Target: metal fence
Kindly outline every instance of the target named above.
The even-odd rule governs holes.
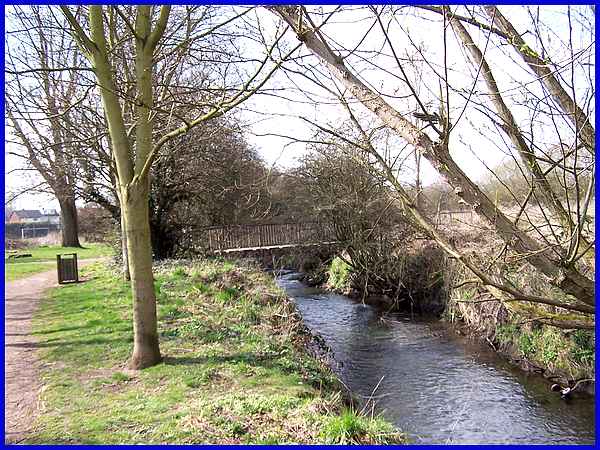
[[[5,223],[5,238],[12,239],[26,239],[44,237],[53,232],[60,231],[61,228],[59,224],[47,223],[41,222],[39,223]]]

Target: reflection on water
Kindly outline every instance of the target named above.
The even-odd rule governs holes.
[[[548,381],[513,368],[489,349],[442,333],[444,325],[438,322],[412,321],[400,314],[388,316],[392,321],[382,322],[376,309],[345,297],[306,287],[291,274],[279,277],[278,282],[295,301],[308,327],[322,336],[333,351],[337,361],[342,363],[339,373],[345,384],[356,394],[366,397],[371,395],[378,382],[383,378],[375,394],[378,408],[388,420],[393,421],[417,443],[436,443],[593,444],[595,435],[593,398],[576,398],[568,402],[561,400],[557,394],[549,392]]]

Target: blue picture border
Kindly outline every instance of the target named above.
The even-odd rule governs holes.
[[[69,2],[42,2],[20,1],[9,1],[4,5],[31,4],[136,4],[141,3],[128,1],[120,2],[109,1],[103,2],[94,1],[86,2],[77,1]],[[596,445],[561,445],[557,446],[549,445],[535,446],[535,448],[596,448],[598,441],[596,436]],[[210,2],[188,2],[192,3],[201,3],[219,5],[249,5],[249,2],[215,0]],[[479,445],[475,447],[483,447],[491,449],[497,449],[531,447],[527,445]],[[94,449],[115,447],[111,445],[73,445],[74,448],[87,448]],[[205,448],[234,448],[239,446],[229,445],[195,445],[192,447]],[[487,3],[467,1],[462,3],[448,3],[432,2],[427,4],[471,5],[484,4]],[[321,1],[306,1],[301,4],[312,5],[319,5],[338,4],[337,2]],[[315,445],[313,446],[299,446],[319,449],[347,447],[345,446]],[[502,5],[521,5],[523,2],[512,1],[508,2],[504,1],[495,4]],[[259,3],[262,5],[283,4],[291,4],[287,2],[278,2],[267,1]],[[246,445],[250,448],[284,447],[286,446]],[[565,4],[565,2],[534,2],[540,5]],[[418,445],[419,448],[429,448],[446,447],[441,445]],[[36,445],[35,448],[45,448],[64,447],[54,445]],[[167,447],[175,449],[191,447],[187,445],[170,445]],[[342,4],[354,5],[365,4],[365,2],[349,1]],[[453,445],[452,448],[473,448],[473,445]],[[381,1],[372,4],[400,4],[399,2]],[[580,5],[593,4],[589,2],[571,2],[572,5]],[[598,414],[598,402],[596,398],[595,416],[597,424]],[[139,446],[129,445],[122,445],[118,448],[139,448]],[[167,1],[160,4],[185,4],[185,2],[175,2]],[[596,187],[595,207],[598,208],[598,188]],[[600,121],[596,114],[595,127],[599,129]],[[404,2],[403,4],[423,4],[423,2]],[[5,281],[5,266],[2,267],[3,279]],[[4,344],[5,327],[3,323],[3,331],[2,339]],[[358,446],[364,448],[376,448],[379,446]],[[596,349],[598,345],[598,336],[595,332]],[[2,178],[5,183],[5,170],[2,170]],[[600,271],[596,265],[596,280]],[[149,445],[146,447],[164,447],[159,445]],[[14,447],[14,445],[3,444],[4,447]],[[4,87],[4,70],[1,75]],[[4,32],[5,24],[2,20],[2,31]],[[5,313],[5,302],[3,301],[2,308]],[[597,111],[598,101],[596,96],[595,103]],[[3,344],[2,353],[5,357],[5,349]],[[596,357],[596,373],[598,368],[598,361]],[[596,41],[596,55],[599,47]],[[3,102],[2,109],[5,114],[5,106]],[[596,161],[596,174],[598,167],[598,161]],[[4,436],[6,431],[3,420]],[[3,160],[3,169],[5,169],[5,160]],[[596,11],[596,22],[598,13]],[[4,223],[1,228],[4,230]],[[4,63],[4,53],[2,58]],[[598,70],[596,66],[596,76]],[[356,446],[346,446],[355,448]],[[4,137],[4,128],[2,133]]]

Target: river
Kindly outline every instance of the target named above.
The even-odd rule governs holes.
[[[438,321],[415,319],[403,314],[386,314],[383,322],[380,310],[345,297],[308,287],[296,279],[297,273],[279,276],[277,282],[295,302],[307,326],[326,341],[340,366],[337,371],[340,377],[353,393],[363,398],[371,396],[376,400],[375,410],[408,434],[411,441],[420,444],[593,444],[595,439],[594,402],[592,397],[577,397],[567,401],[561,400],[558,394],[549,391],[549,382],[540,376],[528,374],[512,366],[489,348],[448,332],[448,325]]]

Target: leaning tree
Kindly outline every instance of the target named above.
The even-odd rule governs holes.
[[[576,40],[573,34],[575,10],[565,9],[567,37],[557,45],[550,45],[547,26],[530,10],[537,47],[527,42],[498,8],[402,7],[393,6],[356,8],[331,7],[329,13],[300,6],[274,6],[269,9],[284,20],[312,55],[286,65],[287,70],[300,75],[336,99],[361,136],[353,145],[375,158],[377,166],[395,190],[396,198],[406,217],[476,276],[476,281],[507,305],[523,302],[548,305],[560,308],[535,319],[557,326],[590,328],[595,307],[593,269],[594,238],[583,230],[594,186],[593,165],[593,77],[588,70],[594,59],[588,38]],[[396,134],[400,149],[407,145],[425,159],[449,184],[462,203],[470,207],[495,234],[502,245],[490,263],[483,266],[476,255],[463,250],[443,229],[438,228],[426,210],[415,200],[393,168],[400,154],[390,155],[374,142],[366,117]],[[500,207],[461,166],[456,156],[467,150],[481,159],[481,142],[488,140],[488,146],[516,162],[518,171],[528,186],[525,196],[512,193],[517,216]],[[541,294],[509,278],[504,269],[509,261],[533,269],[551,288]],[[417,39],[419,24],[427,24],[427,42]],[[497,75],[504,63],[512,68],[502,79],[502,88]],[[355,35],[342,34],[344,25],[353,24]],[[336,135],[334,126],[321,124],[319,128]],[[415,61],[425,68],[416,76]],[[551,183],[558,173],[563,184]],[[532,219],[534,210],[541,220]]]
[[[75,111],[80,103],[86,100],[87,93],[93,88],[93,83],[85,71],[79,68],[82,58],[70,37],[62,28],[66,27],[66,21],[61,22],[50,16],[48,8],[41,6],[15,7],[8,12],[8,22],[5,71],[7,80],[5,92],[5,104],[8,128],[7,142],[11,150],[6,153],[23,161],[18,171],[34,170],[43,178],[43,183],[27,187],[26,191],[49,192],[55,196],[60,206],[62,239],[62,246],[80,247],[76,204],[77,194],[77,182],[79,175],[78,155],[87,152],[89,136],[74,136],[71,127]]]

